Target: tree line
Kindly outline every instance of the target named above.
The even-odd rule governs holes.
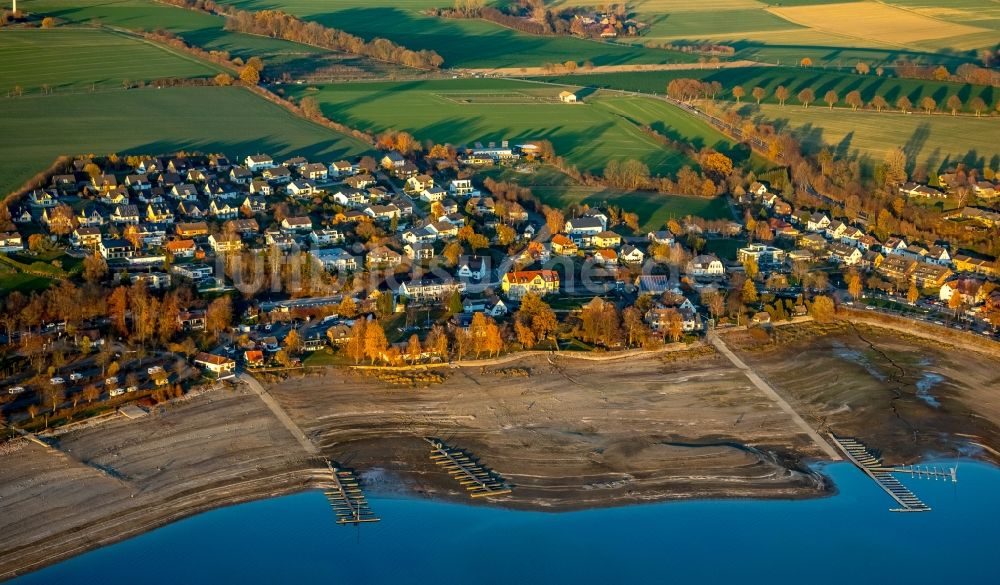
[[[217,4],[211,0],[162,0],[169,4],[220,15],[226,18],[226,30],[271,37],[357,55],[414,68],[427,69],[439,69],[443,63],[443,59],[436,51],[423,50],[415,51],[383,38],[376,38],[368,41],[339,29],[327,27],[315,22],[308,22],[279,10],[247,11],[230,6]]]

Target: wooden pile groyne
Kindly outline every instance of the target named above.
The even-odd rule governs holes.
[[[474,498],[498,496],[511,493],[511,489],[502,476],[478,461],[472,454],[467,451],[450,446],[438,439],[424,437],[431,446],[430,458],[436,464],[442,467],[469,492],[470,497]]]

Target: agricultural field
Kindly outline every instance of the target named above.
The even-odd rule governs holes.
[[[294,98],[315,97],[328,117],[353,127],[379,132],[391,129],[408,131],[419,139],[459,145],[505,140],[546,139],[552,141],[557,153],[582,170],[600,171],[610,159],[639,159],[646,163],[654,174],[672,172],[691,162],[682,153],[667,149],[640,130],[642,125],[652,125],[661,131],[699,146],[712,146],[728,152],[733,147],[726,138],[698,120],[660,100],[599,94],[582,95],[583,104],[564,104],[555,99],[562,87],[505,80],[464,80],[340,84],[315,87],[293,87],[289,90]]]
[[[869,0],[862,2],[793,6],[773,6],[768,11],[792,22],[817,31],[848,37],[855,37],[866,44],[871,42],[909,48],[967,50],[992,46],[995,42],[995,32],[983,27],[943,20],[935,17]]]
[[[0,118],[0,151],[0,193],[7,193],[47,166],[58,156],[88,153],[165,153],[180,150],[226,153],[234,157],[263,152],[279,157],[294,153],[329,161],[367,151],[366,144],[304,120],[240,88],[178,87],[158,90],[153,89],[26,97],[3,101],[3,114]]]
[[[44,84],[56,92],[71,90],[84,91],[94,87],[121,86],[124,79],[135,81],[167,77],[210,77],[220,71],[217,67],[138,38],[106,30],[57,28],[49,30],[38,29],[8,30],[0,32],[0,95],[6,95],[19,85],[26,93],[38,91]]]
[[[774,64],[793,63],[808,56],[816,63],[831,64],[836,60],[865,60],[875,63],[889,63],[902,56],[941,62],[953,67],[975,55],[970,52],[964,56],[939,54],[941,50],[957,52],[993,46],[1000,23],[1000,8],[991,0],[890,0],[886,1],[838,0],[635,0],[628,3],[639,21],[649,25],[638,42],[649,44],[685,42],[715,42],[728,44],[737,49],[736,58],[757,60]],[[554,6],[597,6],[603,3],[596,0],[556,0]]]
[[[147,31],[163,30],[175,34],[189,44],[211,51],[226,51],[233,57],[247,59],[252,56],[260,57],[265,62],[265,75],[275,77],[286,71],[294,75],[314,75],[327,68],[345,65],[356,68],[379,69],[373,62],[352,56],[335,53],[307,45],[271,38],[228,31],[224,30],[225,18],[218,16],[159,3],[154,0],[111,0],[97,4],[88,3],[83,0],[21,0],[27,9],[39,14],[50,15],[73,25],[98,25]]]
[[[563,36],[536,36],[515,31],[486,21],[438,18],[424,14],[427,9],[452,5],[446,0],[340,0],[334,3],[321,0],[222,0],[245,10],[281,9],[305,19],[343,30],[367,39],[383,37],[412,49],[437,51],[444,59],[446,68],[478,68],[536,66],[570,60],[578,62],[590,61],[596,65],[613,65],[631,63],[664,63],[693,61],[696,57],[678,52],[599,42]]]
[[[747,92],[744,101],[754,101],[750,94],[753,88],[759,86],[766,90],[765,103],[778,103],[773,91],[781,84],[791,90],[791,102],[795,102],[794,96],[804,88],[811,87],[820,99],[829,89],[837,92],[841,99],[851,90],[858,90],[866,103],[878,94],[892,104],[905,95],[916,105],[923,96],[929,95],[939,103],[944,103],[950,95],[958,95],[966,105],[973,97],[979,97],[988,105],[996,104],[1000,97],[1000,89],[986,86],[889,77],[879,77],[874,74],[862,75],[809,68],[787,67],[749,67],[743,68],[648,72],[632,72],[570,75],[540,78],[538,80],[591,87],[616,89],[663,95],[670,80],[677,78],[695,78],[722,83],[725,92],[718,98],[732,100],[730,90],[739,84]]]
[[[881,162],[889,149],[897,146],[902,147],[913,164],[923,164],[930,172],[962,161],[974,168],[1000,168],[1000,149],[996,141],[998,120],[965,116],[955,117],[945,114],[928,115],[914,112],[908,115],[899,113],[853,112],[846,110],[830,110],[824,107],[781,106],[767,104],[760,106],[743,106],[747,110],[756,110],[754,118],[767,120],[779,126],[791,129],[808,151],[815,152],[824,146],[830,146],[838,157],[857,157],[869,165]]]

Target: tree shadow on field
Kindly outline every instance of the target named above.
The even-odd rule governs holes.
[[[906,157],[909,161],[915,161],[919,156],[931,134],[931,128],[929,122],[921,122],[913,132],[907,141],[903,146],[902,149]]]
[[[839,159],[848,159],[850,152],[850,146],[854,136],[854,132],[853,130],[844,135],[844,136],[833,149],[834,156]]]
[[[215,153],[224,154],[232,160],[241,160],[249,154],[266,153],[277,158],[293,155],[299,155],[311,158],[332,160],[345,157],[352,153],[352,149],[345,147],[341,141],[333,140],[324,140],[302,146],[295,146],[285,142],[266,139],[254,139],[239,141],[195,140],[185,141],[173,141],[163,140],[144,143],[122,149],[118,154],[125,155],[133,154],[140,155],[160,155],[173,153],[183,150],[190,152]]]

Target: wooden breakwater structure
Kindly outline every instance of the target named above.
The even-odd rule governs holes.
[[[378,522],[379,518],[374,515],[361,488],[358,480],[353,471],[340,468],[327,461],[327,465],[331,473],[332,480],[330,489],[324,491],[337,518],[337,524],[357,524],[369,522]]]
[[[502,476],[478,461],[470,452],[450,446],[439,439],[424,437],[431,446],[430,458],[436,464],[442,467],[469,492],[470,497],[474,498],[498,496],[511,493],[511,489]]]
[[[929,506],[923,502],[896,478],[892,474],[895,468],[885,467],[880,459],[873,454],[866,446],[856,439],[845,437],[838,437],[832,434],[830,436],[834,442],[848,458],[852,462],[871,478],[891,497],[899,504],[900,508],[890,508],[894,512],[923,512],[932,510]]]

